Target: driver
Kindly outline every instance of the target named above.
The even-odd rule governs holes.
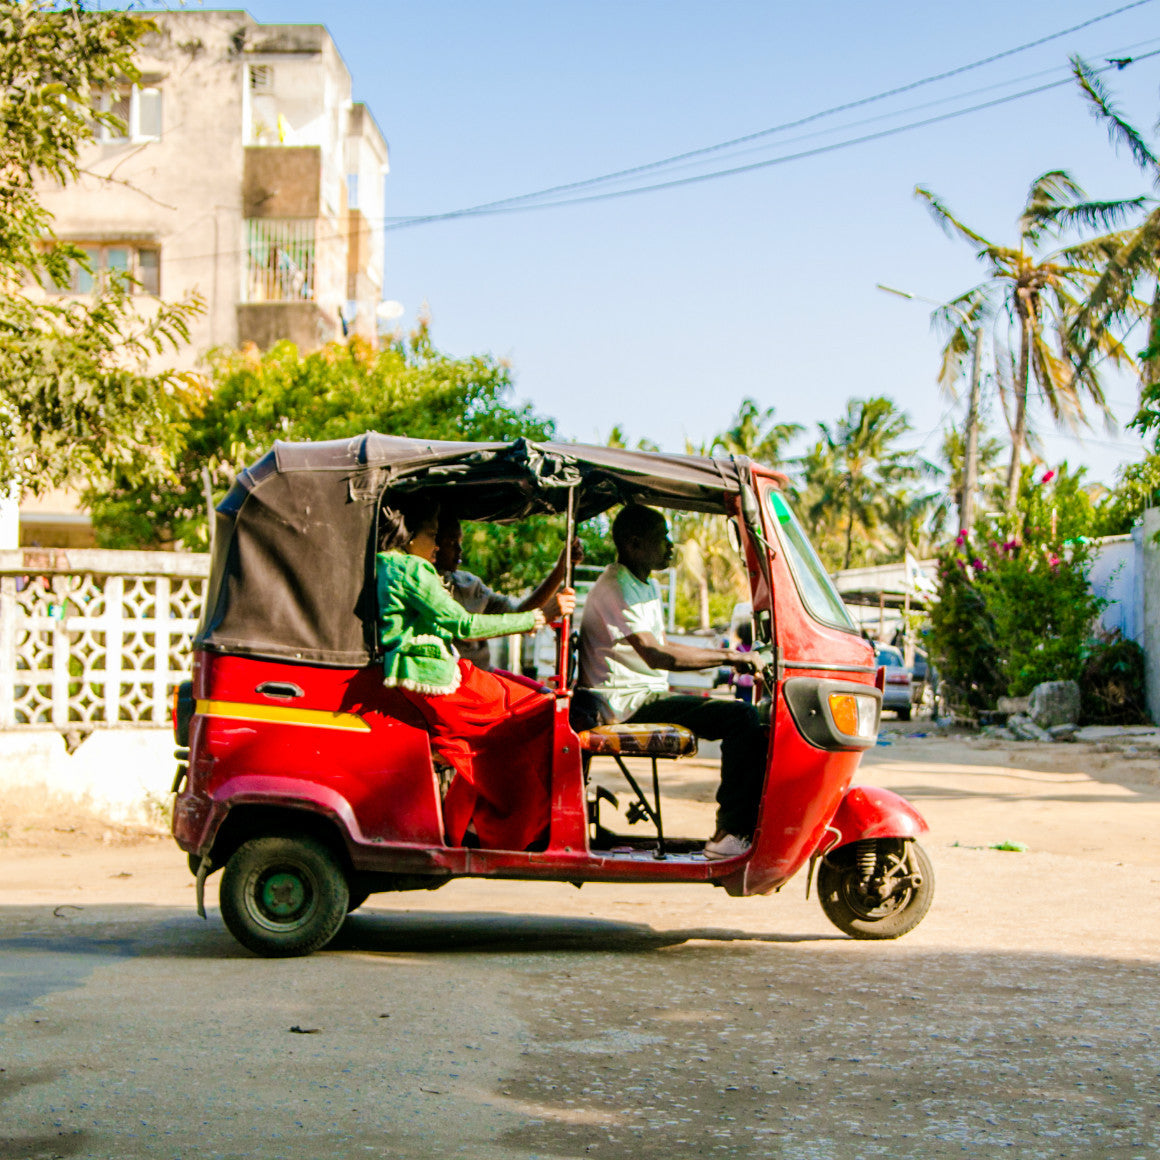
[[[722,741],[721,781],[717,794],[717,831],[703,849],[708,859],[732,858],[748,850],[756,822],[765,769],[767,735],[753,706],[737,700],[720,700],[669,693],[666,673],[728,666],[743,673],[755,671],[752,655],[729,648],[701,648],[666,642],[659,587],[649,574],[670,564],[673,548],[665,519],[656,509],[630,503],[619,511],[611,529],[618,560],[605,569],[587,596],[581,625],[579,686],[574,694],[571,723],[577,731],[609,723],[669,723],[685,726],[701,738]]]

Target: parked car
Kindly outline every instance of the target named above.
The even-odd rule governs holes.
[[[876,664],[885,669],[885,679],[882,705],[883,709],[894,710],[899,720],[910,721],[912,712],[913,673],[905,666],[902,651],[894,646],[878,643],[876,647]]]

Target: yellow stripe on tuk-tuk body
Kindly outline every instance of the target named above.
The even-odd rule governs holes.
[[[371,725],[355,714],[305,709],[288,706],[258,704],[210,700],[197,700],[195,712],[200,715],[238,720],[255,721],[366,732],[371,732]]]

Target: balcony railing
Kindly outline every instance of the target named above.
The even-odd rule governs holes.
[[[311,301],[315,295],[315,234],[316,222],[312,219],[271,219],[258,218],[246,220],[246,263],[245,302],[287,301]]]

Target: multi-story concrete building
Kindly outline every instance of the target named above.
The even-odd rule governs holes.
[[[45,185],[42,200],[54,216],[57,235],[85,247],[99,278],[108,269],[128,270],[144,313],[157,299],[178,300],[194,290],[204,297],[207,311],[193,324],[191,344],[165,364],[192,367],[209,348],[255,343],[263,347],[285,337],[307,350],[349,332],[376,340],[376,308],[382,299],[384,186],[388,165],[387,145],[368,108],[351,100],[351,76],[323,25],[259,25],[244,11],[181,10],[152,13],[160,30],[145,41],[138,56],[141,79],[102,98],[128,127],[119,137],[106,129],[82,157],[82,177],[64,188]],[[27,519],[24,540],[53,541],[53,528]],[[79,267],[63,293],[87,293],[93,278]]]
[[[83,177],[64,188],[45,188],[43,201],[54,215],[57,235],[85,246],[98,270],[129,269],[142,298],[178,299],[196,289],[206,298],[207,312],[196,326],[187,361],[211,347],[289,338],[308,349],[349,330],[375,340],[375,309],[382,296],[384,188],[388,159],[386,143],[367,107],[351,101],[351,78],[332,39],[322,25],[261,25],[243,11],[176,11],[152,13],[161,31],[145,40],[138,57],[141,80],[103,98],[128,125],[123,137],[105,130],[83,158]],[[71,292],[87,291],[90,279],[79,270]]]

